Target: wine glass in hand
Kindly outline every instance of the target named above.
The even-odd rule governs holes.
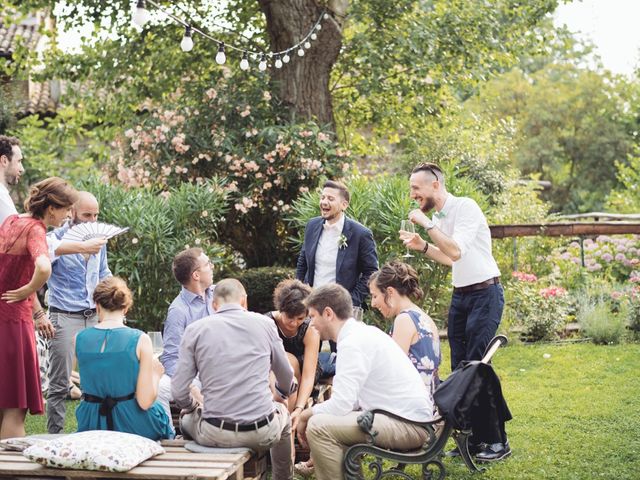
[[[411,233],[415,233],[415,231],[414,224],[409,220],[402,220],[401,225],[401,230]],[[410,252],[408,245],[406,248],[407,249],[407,253],[402,257],[406,258],[410,258],[414,257]]]

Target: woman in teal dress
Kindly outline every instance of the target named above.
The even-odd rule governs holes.
[[[95,430],[111,430],[135,434],[155,440],[173,438],[174,434],[172,425],[164,410],[156,400],[159,380],[164,371],[160,362],[154,357],[150,337],[139,330],[130,328],[124,325],[125,314],[132,305],[132,295],[123,279],[110,277],[98,284],[93,295],[99,319],[98,325],[84,330],[77,335],[75,348],[84,395],[76,412],[78,431]]]
[[[394,318],[390,334],[408,356],[426,385],[431,395],[440,382],[438,373],[441,357],[439,337],[437,327],[431,318],[413,302],[412,298],[417,300],[422,297],[423,293],[419,286],[417,273],[414,268],[407,264],[395,260],[386,264],[377,272],[370,277],[369,286],[372,297],[371,305],[380,311],[385,318]]]

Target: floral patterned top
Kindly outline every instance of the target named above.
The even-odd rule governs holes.
[[[400,313],[407,313],[412,320],[416,328],[418,335],[418,341],[410,346],[408,355],[412,363],[419,373],[431,395],[440,383],[438,371],[441,361],[441,357],[439,337],[437,331],[432,331],[432,327],[425,319],[421,319],[422,312],[411,310],[405,310]],[[393,334],[393,326],[390,333]]]

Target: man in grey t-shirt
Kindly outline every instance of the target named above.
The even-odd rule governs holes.
[[[276,389],[285,398],[297,388],[291,367],[274,323],[262,315],[246,311],[246,289],[235,279],[225,279],[217,284],[214,293],[214,314],[192,323],[186,328],[181,342],[177,367],[171,383],[172,395],[178,407],[182,408],[181,428],[184,435],[203,445],[227,447],[247,447],[259,452],[270,448],[274,480],[293,479],[291,451],[291,422],[286,406],[274,400],[269,384],[269,372],[273,371],[276,378]],[[190,396],[190,384],[198,373],[202,387],[203,403],[202,407]]]

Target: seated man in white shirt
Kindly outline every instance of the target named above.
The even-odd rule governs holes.
[[[424,383],[408,357],[391,337],[377,328],[357,321],[353,318],[351,297],[347,290],[336,284],[328,284],[314,290],[305,301],[312,323],[323,339],[336,341],[339,353],[336,366],[331,399],[306,410],[301,414],[297,429],[300,440],[309,446],[315,465],[315,475],[318,480],[332,480],[344,477],[343,460],[345,448],[353,444],[366,442],[366,436],[357,424],[358,411],[354,411],[354,405],[364,410],[381,409],[412,421],[425,422],[432,420],[433,405]],[[376,444],[382,447],[406,450],[420,447],[426,440],[427,434],[425,430],[412,424],[383,415],[376,414],[373,427],[378,433]]]

